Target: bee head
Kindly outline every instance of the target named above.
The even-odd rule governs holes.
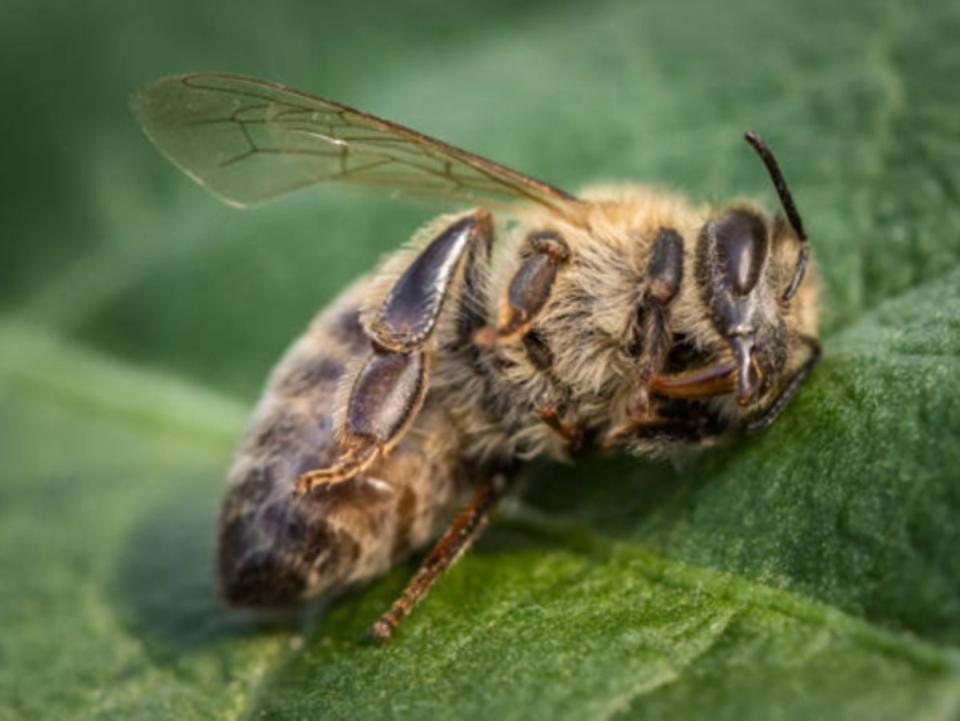
[[[746,139],[761,157],[778,192],[786,217],[772,221],[759,211],[748,206],[736,205],[725,209],[706,222],[701,231],[697,248],[697,274],[704,301],[708,305],[713,325],[729,346],[736,368],[736,400],[742,407],[752,404],[769,389],[786,365],[790,332],[787,319],[790,302],[802,282],[809,257],[809,246],[800,217],[776,160],[764,142],[753,133],[746,133]]]

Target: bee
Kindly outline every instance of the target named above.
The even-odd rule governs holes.
[[[812,258],[802,220],[774,155],[757,134],[744,135],[767,169],[783,208],[773,217],[748,200],[721,206],[696,205],[679,195],[641,185],[598,186],[575,195],[395,123],[326,99],[261,80],[227,74],[192,74],[161,79],[137,91],[131,106],[148,136],[173,163],[232,206],[247,207],[314,184],[336,181],[436,196],[480,207],[437,217],[320,313],[274,368],[230,469],[220,517],[217,559],[221,593],[230,604],[257,607],[287,606],[317,595],[333,595],[382,574],[414,551],[439,538],[403,592],[370,630],[375,638],[386,639],[442,574],[475,540],[521,462],[534,457],[572,458],[594,449],[620,447],[648,456],[713,442],[738,430],[757,431],[775,420],[821,356],[817,335],[816,282],[803,281]]]

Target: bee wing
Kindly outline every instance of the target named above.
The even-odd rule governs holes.
[[[179,168],[232,206],[250,206],[314,184],[336,181],[388,188],[472,202],[477,199],[533,201],[558,212],[575,198],[562,190],[458,148],[383,119],[326,99],[270,82],[228,74],[193,74],[163,78],[139,90],[132,99],[133,113],[156,146]]]

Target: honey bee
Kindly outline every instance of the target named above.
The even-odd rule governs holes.
[[[538,456],[570,458],[596,448],[622,447],[646,456],[710,442],[738,430],[757,431],[775,420],[819,359],[815,282],[803,283],[811,248],[784,176],[768,146],[753,132],[744,136],[765,165],[784,210],[772,217],[750,201],[717,207],[692,204],[682,196],[640,185],[598,186],[575,195],[425,135],[350,107],[273,83],[226,74],[194,74],[160,79],[135,94],[132,110],[155,145],[192,178],[232,205],[243,207],[326,181],[374,185],[484,205],[431,220],[369,276],[360,279],[317,316],[274,368],[231,468],[219,523],[218,570],[222,595],[232,605],[282,607],[309,597],[335,594],[378,575],[439,536],[401,596],[370,629],[374,637],[384,640],[478,535],[520,462]]]

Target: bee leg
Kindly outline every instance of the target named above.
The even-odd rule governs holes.
[[[531,234],[528,240],[533,250],[523,261],[511,280],[506,297],[501,306],[496,327],[484,326],[473,335],[477,345],[490,346],[500,340],[511,339],[525,334],[548,300],[559,268],[568,262],[570,253],[567,243],[556,233],[551,230]]]
[[[480,241],[482,245],[492,238],[492,219],[489,212],[481,209],[461,218],[450,225],[425,247],[392,287],[371,324],[370,331],[374,343],[392,351],[409,352],[423,347],[433,332],[450,287],[457,274],[466,250]]]
[[[667,310],[664,303],[657,299],[648,295],[643,307],[643,314],[638,342],[642,344],[642,356],[638,363],[634,388],[628,406],[628,417],[642,423],[651,417],[650,404],[650,387],[656,370],[662,367],[667,355],[671,338]]]
[[[650,406],[650,391],[656,375],[664,365],[669,351],[672,338],[669,316],[669,306],[678,293],[683,273],[683,242],[678,232],[670,228],[660,228],[654,240],[652,252],[647,268],[647,286],[636,314],[636,332],[626,350],[628,354],[639,359],[634,388],[627,410],[628,417],[625,422],[611,429],[604,440],[604,445],[610,445],[637,429],[656,423],[657,419]]]
[[[459,513],[422,563],[399,597],[370,629],[370,636],[379,641],[385,641],[392,635],[400,622],[424,597],[444,572],[450,568],[477,538],[488,520],[489,514],[503,495],[507,485],[506,478],[498,473],[492,479],[480,483],[471,502]]]
[[[361,369],[352,386],[342,427],[339,433],[340,456],[333,464],[325,468],[310,470],[300,475],[296,483],[296,492],[303,494],[320,484],[333,483],[351,478],[366,469],[379,457],[386,453],[401,439],[421,408],[426,391],[428,376],[428,360],[426,352],[403,353],[386,350],[375,346],[373,352]]]
[[[545,398],[534,404],[533,408],[542,421],[564,441],[569,455],[576,456],[584,447],[585,433],[583,429],[564,419],[566,402],[569,395],[553,372],[553,354],[549,346],[537,328],[531,328],[521,338],[526,354],[527,359],[533,367],[547,378],[550,383],[559,393],[563,400],[554,400]]]
[[[678,422],[674,419],[663,418],[654,406],[646,405],[642,411],[635,411],[622,422],[611,427],[605,434],[601,443],[602,448],[611,448],[617,446],[626,439],[654,435],[661,429],[673,428]]]
[[[544,423],[548,426],[564,440],[567,446],[567,452],[572,456],[576,456],[583,448],[585,435],[583,429],[565,420],[556,403],[544,402],[536,405],[535,410]]]
[[[446,296],[468,247],[477,239],[485,240],[492,234],[492,221],[489,212],[478,210],[457,220],[446,228],[424,248],[391,288],[373,320],[370,329],[372,352],[358,373],[350,392],[343,424],[338,433],[340,455],[329,467],[310,470],[300,475],[295,486],[296,492],[302,494],[321,484],[334,483],[356,476],[387,452],[401,439],[421,408],[428,384],[429,352],[424,349],[435,327]]]
[[[704,400],[735,391],[737,366],[733,358],[720,358],[709,365],[673,374],[657,374],[652,380],[651,386],[654,392],[666,398],[689,400]]]

